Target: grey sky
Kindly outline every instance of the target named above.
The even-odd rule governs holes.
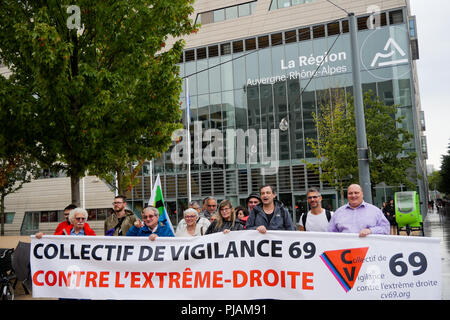
[[[429,158],[426,164],[432,164],[436,169],[440,169],[441,163],[441,156],[447,153],[450,136],[450,38],[449,29],[450,31],[450,1],[446,0],[410,0],[411,6],[411,13],[417,17],[417,23],[420,58],[417,62],[422,109],[425,113],[426,131]]]

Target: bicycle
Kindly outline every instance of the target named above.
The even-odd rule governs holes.
[[[10,281],[16,277],[12,268],[12,254],[14,251],[14,249],[0,249],[0,289],[1,287],[0,294],[0,300],[14,300],[14,290],[13,286]]]

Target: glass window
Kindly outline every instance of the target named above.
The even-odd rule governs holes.
[[[278,9],[285,8],[291,6],[290,0],[277,0],[277,3]]]
[[[217,9],[219,10],[214,10],[213,12],[214,18],[214,22],[218,22],[226,20],[225,19],[225,9]]]
[[[197,74],[198,94],[204,94],[209,93],[209,72],[203,71],[204,72],[200,72]],[[198,60],[197,63],[197,69],[198,71],[207,70],[208,68],[208,61],[206,60]],[[189,86],[191,85],[191,81],[189,81]]]
[[[391,25],[394,24],[398,24],[403,23],[403,11],[401,10],[397,10],[395,11],[389,12],[389,22]]]
[[[250,9],[250,5],[249,3],[245,3],[238,6],[238,16],[240,17],[247,16],[251,14]]]
[[[258,48],[265,48],[269,46],[269,37],[268,35],[266,36],[262,36],[258,37]]]
[[[209,11],[209,12],[202,13],[200,16],[200,20],[201,24],[205,25],[206,24],[213,23],[214,21],[214,15],[213,11]]]
[[[230,56],[224,56],[220,58],[222,63],[220,67],[221,71],[221,81],[222,91],[231,90],[233,90],[233,66],[231,62],[227,63],[225,61],[229,61],[233,58]]]
[[[315,158],[311,148],[308,144],[308,138],[313,139],[317,139],[317,133],[312,114],[316,112],[315,101],[315,95],[314,91],[304,91],[302,98],[303,116],[304,128],[305,150],[305,158]]]
[[[290,30],[292,31],[287,31],[284,33],[285,39],[285,43],[289,43],[296,42],[297,40],[297,31],[295,30]]]
[[[234,41],[233,44],[233,53],[243,52],[244,48],[243,41],[241,40],[237,41]]]
[[[221,55],[226,55],[231,54],[231,44],[229,43],[224,43],[220,45],[221,51]]]
[[[299,29],[299,41],[301,41],[310,40],[311,38],[310,28],[301,28],[303,29]]]
[[[243,58],[239,58],[234,60],[232,64],[233,70],[234,89],[241,89],[245,87],[247,79],[246,78],[246,72],[245,61],[247,61]],[[238,57],[243,54],[240,53],[238,54],[234,54],[233,56],[234,58]]]
[[[256,38],[249,38],[251,39],[246,39],[245,42],[245,49],[246,51],[255,50],[256,48]]]
[[[339,22],[334,22],[336,23],[329,23],[327,26],[327,30],[328,36],[336,35],[340,33],[340,26]]]
[[[248,117],[248,124],[249,128],[260,128],[260,118],[259,95],[259,87],[257,86],[247,86],[247,95]]]
[[[14,219],[15,213],[13,212],[5,212],[5,224],[12,224]]]
[[[316,40],[316,38],[320,38],[325,37],[325,25],[320,25],[318,26],[314,26],[313,29],[313,36]]]
[[[189,50],[185,51],[185,60],[186,62],[195,60],[195,50]]]
[[[271,37],[271,42],[272,46],[282,45],[281,44],[283,43],[282,38],[282,33],[278,33],[276,34],[272,34]]]
[[[221,88],[220,67],[216,66],[220,63],[220,58],[217,57],[208,59],[209,67],[210,69],[208,70],[209,76],[209,80],[210,92],[221,92]]]
[[[225,14],[226,20],[234,19],[238,17],[238,8],[237,6],[233,6],[225,9]]]
[[[197,51],[197,60],[199,60],[207,58],[207,52],[206,47],[202,48],[198,48]]]
[[[208,47],[208,56],[209,58],[218,56],[219,54],[219,52],[218,45],[213,45]]]
[[[363,17],[357,18],[357,27],[359,31],[368,29],[368,26],[369,16],[367,16]]]
[[[303,132],[303,125],[300,98],[300,85],[298,80],[288,80],[287,87],[288,85],[288,100],[289,122],[289,127],[291,150],[291,159],[304,159]]]

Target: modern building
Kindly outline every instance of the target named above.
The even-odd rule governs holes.
[[[306,167],[305,162],[315,162],[314,155],[307,143],[307,138],[316,138],[317,134],[312,115],[324,101],[332,101],[335,92],[352,94],[353,88],[348,12],[355,13],[358,23],[358,40],[361,52],[361,75],[364,91],[372,90],[387,104],[398,105],[397,116],[405,116],[404,127],[414,134],[414,140],[405,147],[417,153],[416,170],[421,179],[416,179],[424,214],[428,197],[426,166],[427,157],[424,116],[421,110],[416,64],[419,54],[415,17],[411,16],[409,0],[353,0],[253,0],[197,0],[194,4],[195,12],[191,18],[202,25],[198,32],[185,38],[186,46],[179,64],[184,90],[182,95],[183,123],[187,123],[186,114],[190,114],[190,190],[188,184],[189,151],[186,132],[178,132],[181,138],[174,136],[174,145],[161,157],[145,164],[140,177],[140,184],[127,195],[132,208],[139,210],[149,200],[152,181],[160,174],[166,204],[174,225],[182,218],[182,212],[187,206],[190,191],[192,201],[213,195],[218,199],[230,199],[235,205],[244,203],[250,193],[258,192],[260,186],[270,184],[276,187],[279,199],[291,210],[294,219],[298,222],[298,213],[306,203],[306,192],[309,187],[320,187],[325,205],[334,209],[339,205],[337,191]],[[7,211],[16,212],[12,219],[14,227],[6,230],[23,231],[31,212],[39,212],[34,219],[41,219],[48,210],[62,210],[67,201],[60,201],[57,205],[39,202],[39,181],[34,181],[16,195],[7,198]],[[404,187],[383,185],[375,186],[374,203],[379,205]],[[86,208],[96,210],[109,208],[114,193],[106,187],[100,191],[102,201],[86,202]],[[36,192],[30,201],[20,206],[14,204],[30,188]],[[104,215],[101,210],[95,212],[99,222]],[[186,112],[188,103],[190,112]]]

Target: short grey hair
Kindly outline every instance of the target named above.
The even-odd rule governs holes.
[[[198,216],[198,211],[192,208],[187,208],[189,209],[184,210],[183,215],[183,217],[187,216],[185,215],[190,213],[192,214],[195,214],[197,218]]]
[[[154,213],[155,214],[159,216],[159,212],[158,209],[152,206],[148,206],[144,208],[143,207],[142,213],[143,213],[149,210],[153,211]]]
[[[88,219],[88,214],[86,210],[82,208],[77,207],[77,208],[71,210],[69,214],[69,221],[74,221],[77,214],[82,214],[84,217],[86,222]]]

